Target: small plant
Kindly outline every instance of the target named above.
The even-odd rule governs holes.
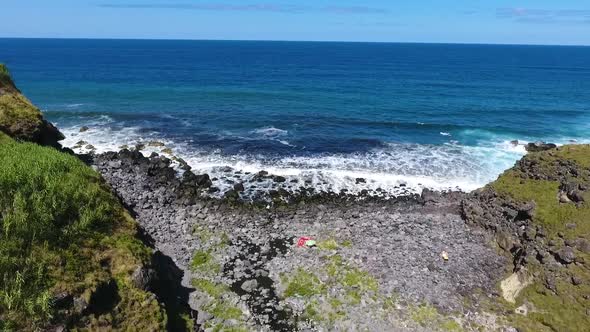
[[[305,297],[310,297],[314,295],[321,294],[324,290],[324,286],[316,275],[301,268],[300,267],[290,279],[285,293],[286,297],[298,296]]]

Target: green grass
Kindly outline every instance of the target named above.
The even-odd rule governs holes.
[[[30,143],[17,143],[0,133],[0,261],[0,330],[32,330],[39,329],[46,325],[52,317],[59,319],[63,314],[51,305],[54,294],[64,292],[74,296],[88,299],[96,286],[109,280],[117,280],[120,300],[117,312],[104,317],[94,317],[83,324],[76,320],[72,321],[73,325],[83,327],[93,326],[94,319],[110,322],[120,327],[142,326],[148,329],[165,328],[166,314],[157,302],[147,300],[147,293],[131,286],[130,275],[140,265],[148,261],[152,252],[137,239],[137,230],[135,222],[123,209],[101,180],[98,174],[75,157]],[[141,312],[149,312],[149,316],[144,316]]]
[[[586,205],[578,207],[574,204],[561,204],[557,198],[559,190],[560,183],[556,181],[522,179],[513,172],[507,172],[491,185],[496,191],[502,194],[507,195],[520,202],[524,202],[535,201],[536,205],[534,220],[536,224],[542,225],[550,237],[554,237],[560,232],[567,234],[571,237],[590,234],[590,223],[586,222],[590,215],[590,206]],[[566,228],[567,223],[576,223],[578,226],[573,230]]]
[[[333,251],[339,249],[339,246],[337,242],[333,239],[329,239],[324,241],[319,241],[317,244],[318,248],[325,250]]]
[[[221,269],[220,265],[214,258],[210,250],[198,250],[193,253],[193,258],[192,258],[190,267],[192,271],[196,272],[200,272],[209,275],[218,273]]]
[[[200,290],[206,293],[214,298],[220,298],[221,296],[229,291],[228,287],[224,285],[214,283],[206,279],[193,279],[192,284],[195,288]]]
[[[437,331],[458,332],[463,331],[463,329],[459,323],[453,319],[440,314],[436,308],[432,306],[428,305],[423,305],[411,308],[410,313],[410,318],[416,323],[421,326],[429,328],[431,330]]]
[[[309,297],[321,294],[325,291],[325,287],[318,277],[313,273],[305,270],[300,267],[289,279],[288,285],[284,295],[287,297],[291,297],[295,296],[304,297]]]

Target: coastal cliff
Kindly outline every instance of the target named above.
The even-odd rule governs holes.
[[[0,87],[0,132],[0,208],[0,276],[0,330],[95,330],[316,331],[344,330],[451,331],[588,331],[590,318],[590,145],[541,145],[486,187],[470,193],[425,191],[420,194],[385,198],[367,193],[357,196],[344,193],[277,193],[272,199],[251,202],[240,199],[238,186],[221,200],[207,195],[215,190],[208,174],[194,174],[185,162],[180,172],[171,158],[154,153],[147,158],[138,148],[84,156],[91,168],[72,155],[25,141],[55,146],[60,137],[52,128],[46,136],[38,134],[52,127],[17,89],[8,75],[4,75]],[[285,180],[260,172],[273,181]]]
[[[52,124],[44,119],[39,109],[32,104],[17,88],[12,79],[6,66],[0,63],[0,131],[4,132],[15,139],[32,142],[42,145],[60,147],[59,142],[65,137]]]
[[[191,326],[191,321],[173,301],[166,305],[167,280],[165,273],[159,273],[160,255],[142,241],[137,223],[121,205],[101,176],[75,156],[36,143],[57,147],[61,135],[17,89],[6,72],[5,67],[1,65],[0,88],[0,200],[0,315],[0,331],[126,330],[150,331],[186,329]]]
[[[494,304],[495,309],[508,308],[516,312],[509,316],[515,325],[526,331],[589,331],[590,325],[590,145],[569,145],[528,154],[492,183],[470,195],[462,204],[463,215],[466,221],[489,230],[494,235],[498,247],[512,258],[512,275],[500,285],[506,301],[504,306],[499,303]]]

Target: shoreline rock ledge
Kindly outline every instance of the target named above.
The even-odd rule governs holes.
[[[193,289],[189,303],[199,314],[197,322],[205,330],[216,328],[279,331],[306,330],[353,330],[452,331],[477,326],[484,330],[543,331],[547,326],[560,331],[583,331],[588,321],[590,290],[581,287],[589,282],[590,243],[588,237],[590,210],[587,204],[590,198],[590,145],[555,146],[542,144],[537,152],[531,152],[492,183],[472,193],[423,191],[422,195],[385,199],[354,200],[347,196],[329,195],[297,200],[290,204],[257,204],[230,199],[220,200],[201,195],[209,189],[210,183],[186,180],[209,177],[187,171],[179,179],[171,170],[167,158],[155,155],[148,157],[127,150],[95,156],[94,164],[124,203],[135,213],[138,221],[155,242],[155,246],[174,261],[184,274],[182,285]],[[564,323],[561,308],[552,306],[554,302],[567,303],[576,320]],[[312,247],[296,245],[299,238],[314,239]]]
[[[203,327],[243,328],[247,330],[366,329],[388,330],[399,329],[411,331],[432,330],[446,324],[452,326],[472,315],[473,307],[464,305],[466,300],[478,303],[480,298],[497,297],[496,284],[503,277],[503,268],[511,261],[486,244],[492,238],[482,228],[468,226],[461,218],[461,203],[468,195],[460,192],[442,193],[425,190],[423,195],[390,199],[352,200],[345,196],[317,197],[294,204],[251,204],[239,201],[210,199],[203,195],[209,188],[187,180],[204,176],[185,171],[181,177],[176,177],[166,157],[154,155],[148,158],[138,152],[125,150],[95,156],[93,164],[133,213],[144,230],[154,241],[155,247],[171,258],[184,273],[183,286],[194,288],[189,305],[199,313],[198,324]],[[313,237],[317,244],[312,247],[297,247],[297,240],[303,236]],[[423,311],[432,316],[432,321],[416,322],[412,317]],[[231,318],[218,312],[220,310],[235,313]]]

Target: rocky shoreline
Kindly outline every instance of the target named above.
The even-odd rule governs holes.
[[[481,228],[467,226],[460,217],[461,203],[467,195],[459,192],[439,193],[425,190],[422,195],[402,196],[393,200],[371,197],[360,200],[344,194],[290,196],[274,205],[262,200],[259,204],[242,202],[236,196],[228,195],[222,200],[206,198],[212,184],[207,175],[195,175],[188,169],[180,176],[172,169],[168,158],[155,155],[148,158],[137,151],[124,150],[118,153],[107,153],[95,156],[92,162],[153,240],[156,248],[171,258],[184,273],[183,286],[194,289],[189,304],[198,313],[197,322],[202,329],[220,327],[262,330],[307,330],[394,329],[421,330],[426,328],[406,317],[421,308],[432,308],[450,316],[439,318],[449,324],[472,318],[474,308],[464,305],[464,297],[471,297],[475,304],[478,296],[497,297],[495,285],[502,276],[507,260],[488,245],[490,238]],[[312,237],[318,244],[313,247],[297,247],[296,242],[302,235]],[[313,310],[322,315],[333,315],[331,319],[313,319]],[[306,289],[296,289],[299,284]]]

